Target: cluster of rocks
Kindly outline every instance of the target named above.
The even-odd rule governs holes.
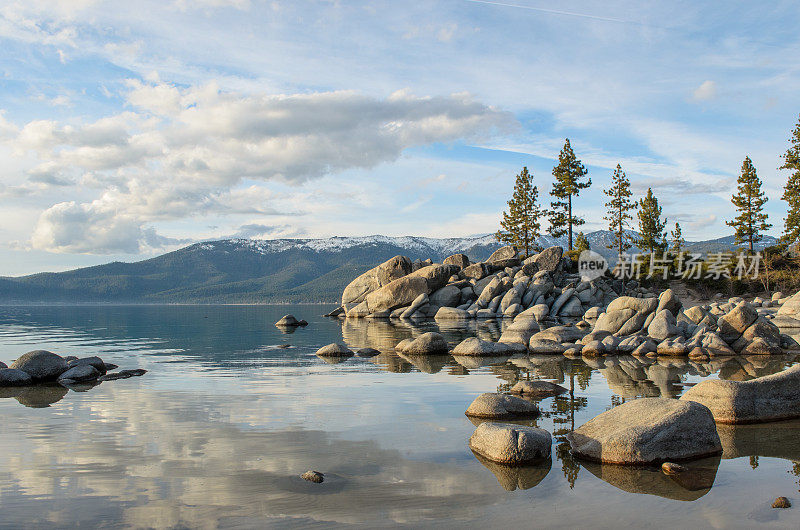
[[[581,317],[589,308],[604,306],[620,294],[623,288],[622,282],[601,278],[591,281],[582,281],[579,275],[567,273],[562,248],[555,246],[522,260],[514,247],[508,246],[495,251],[486,262],[472,263],[466,255],[458,254],[448,257],[440,264],[410,260],[403,256],[396,256],[359,276],[346,287],[342,296],[342,306],[327,315],[351,318],[437,319],[435,320],[512,318],[526,311],[542,319],[548,317]],[[640,295],[644,291],[633,281],[630,293]]]
[[[66,387],[82,384],[90,384],[142,375],[147,372],[143,369],[125,370],[113,372],[118,366],[110,363],[106,363],[100,358],[96,356],[81,358],[73,356],[62,357],[54,353],[44,350],[34,350],[21,356],[8,367],[0,361],[0,387],[13,387],[28,386],[43,383],[57,382]]]

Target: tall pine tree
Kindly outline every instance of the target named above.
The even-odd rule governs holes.
[[[588,188],[591,184],[591,178],[584,182],[580,181],[588,172],[579,159],[577,159],[571,147],[569,139],[566,139],[565,144],[559,155],[559,164],[553,168],[552,174],[555,178],[551,192],[552,196],[559,200],[551,202],[551,209],[549,213],[550,221],[549,231],[555,238],[568,234],[568,251],[573,249],[573,226],[579,226],[585,223],[585,220],[573,214],[572,204],[573,196],[578,196],[581,190]]]
[[[631,199],[632,193],[630,189],[630,182],[620,164],[618,164],[612,177],[611,187],[603,192],[612,199],[604,205],[608,208],[608,214],[603,218],[609,222],[609,229],[614,235],[614,242],[606,247],[610,249],[617,249],[619,257],[626,250],[631,247],[631,239],[624,229],[629,228],[629,221],[633,219],[630,212],[636,208],[636,202]]]
[[[731,200],[739,214],[731,221],[726,221],[727,225],[735,228],[735,244],[748,243],[750,254],[754,253],[754,244],[763,239],[763,232],[770,229],[771,225],[766,222],[768,215],[762,212],[764,205],[768,200],[761,188],[762,183],[750,158],[746,157],[741,168],[741,173],[738,179],[737,193],[732,196]]]
[[[540,217],[544,214],[537,203],[538,199],[538,188],[533,185],[533,177],[524,166],[522,171],[516,178],[512,199],[508,201],[508,210],[503,213],[503,219],[501,223],[501,229],[495,235],[498,241],[510,244],[525,252],[526,256],[537,247],[536,241],[540,234]]]
[[[647,195],[639,201],[639,209],[638,213],[640,238],[637,239],[637,244],[641,249],[649,252],[662,251],[666,250],[666,235],[665,228],[667,223],[667,219],[661,220],[662,209],[658,203],[658,199],[654,196],[651,188],[648,188]]]
[[[683,250],[685,246],[685,241],[682,235],[682,230],[680,225],[677,221],[675,224],[675,229],[671,231],[672,245],[670,249],[675,255],[680,254]]]
[[[782,198],[788,205],[787,215],[784,226],[783,241],[788,244],[794,243],[800,239],[800,117],[798,123],[793,131],[790,140],[791,145],[783,156],[784,164],[778,169],[785,169],[792,172],[787,181]]]

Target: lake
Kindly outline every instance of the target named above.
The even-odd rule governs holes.
[[[458,359],[451,356],[407,358],[392,353],[394,343],[425,331],[440,330],[453,345],[469,336],[499,338],[501,323],[485,322],[439,329],[435,322],[416,327],[380,321],[342,322],[321,317],[332,306],[150,306],[0,307],[0,360],[9,362],[28,350],[47,349],[63,355],[98,356],[123,368],[146,368],[149,372],[142,377],[106,382],[80,393],[56,386],[33,389],[0,389],[0,527],[220,528],[352,526],[471,527],[620,527],[797,528],[800,523],[800,421],[718,428],[725,448],[722,457],[693,462],[693,480],[680,482],[655,469],[597,465],[572,459],[564,435],[610,407],[640,396],[679,397],[689,384],[713,377],[743,380],[780,371],[796,362],[795,356],[734,358],[698,364],[682,359],[638,360],[630,356],[572,360],[561,356],[526,356],[492,359]],[[479,460],[466,445],[475,425],[463,412],[479,393],[504,390],[521,378],[544,378],[571,389],[561,396],[539,400],[542,416],[522,423],[542,427],[555,435],[552,460],[535,466],[507,468]],[[343,339],[351,348],[374,347],[384,352],[377,357],[330,364],[313,355],[320,346]],[[310,321],[308,327],[284,334],[273,325],[285,312]],[[298,476],[309,468],[325,473],[324,484],[306,483]],[[796,507],[785,511],[769,508],[776,496],[791,498]]]

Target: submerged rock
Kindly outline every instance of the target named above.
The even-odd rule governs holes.
[[[685,393],[680,399],[684,401],[699,402],[710,409],[716,422],[726,424],[761,423],[800,417],[800,365],[796,365],[781,372],[745,381],[719,380],[708,380],[700,382]]]
[[[299,476],[305,480],[310,482],[318,484],[324,482],[324,474],[313,470],[309,470]]]
[[[372,357],[377,356],[381,354],[381,352],[375,349],[371,348],[363,348],[356,351],[356,355],[360,357]]]
[[[109,381],[121,379],[125,379],[133,377],[141,376],[148,372],[144,369],[130,369],[128,370],[122,370],[118,372],[108,373],[97,378],[97,381]]]
[[[12,363],[11,368],[20,370],[29,374],[33,380],[37,382],[44,381],[54,381],[64,372],[69,368],[68,364],[61,356],[45,350],[36,350],[24,354],[18,359]]]
[[[640,398],[620,405],[593,418],[567,436],[574,454],[585,459],[607,463],[622,464],[646,464],[665,461],[694,459],[721,453],[722,448],[711,411],[700,403],[663,398]]]
[[[492,462],[509,465],[518,465],[540,461],[549,458],[551,453],[552,438],[549,432],[539,428],[509,424],[485,422],[477,427],[469,440],[469,448],[482,457]]]
[[[498,393],[484,393],[479,396],[470,404],[465,413],[468,416],[477,418],[498,419],[508,419],[516,417],[535,416],[539,414],[539,410],[536,404],[521,398]]]
[[[785,497],[781,496],[776,498],[773,502],[771,506],[772,508],[781,509],[786,509],[791,507],[792,505],[789,499]]]

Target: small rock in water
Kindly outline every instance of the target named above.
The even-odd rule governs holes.
[[[348,349],[346,345],[342,343],[333,343],[319,349],[316,353],[316,355],[324,357],[349,357],[353,355],[352,351]]]
[[[675,475],[686,471],[685,467],[675,463],[669,462],[664,462],[661,467],[662,472],[667,475]]]
[[[776,498],[772,504],[772,508],[777,508],[781,509],[790,508],[792,505],[788,498],[782,496]]]
[[[280,327],[292,327],[305,326],[309,324],[304,320],[297,320],[292,314],[287,314],[281,318],[278,322],[276,322],[275,326]]]
[[[5,369],[9,367],[4,363],[1,361],[0,362],[0,369]]]
[[[115,364],[111,363],[104,363],[106,371],[106,372],[117,369],[119,366]]]
[[[371,348],[364,348],[357,350],[356,354],[360,357],[373,357],[379,355],[380,355],[381,352],[375,349]]]
[[[307,481],[319,484],[324,481],[324,475],[318,471],[310,470],[301,475],[301,478]]]

